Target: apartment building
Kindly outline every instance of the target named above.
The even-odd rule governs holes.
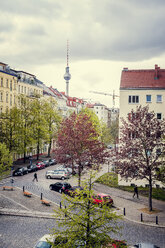
[[[37,94],[42,95],[43,95],[43,90],[41,86],[42,82],[38,81],[35,76],[29,73],[22,71],[17,71],[10,68],[7,64],[0,62],[0,113],[5,112],[6,110],[11,108],[19,104],[19,95],[22,94],[27,95],[25,96],[31,97]]]
[[[5,64],[0,62],[0,113],[4,112],[8,109],[12,108],[16,104],[17,90],[17,75],[13,72],[11,72],[9,67]]]
[[[121,75],[120,92],[120,117],[124,117],[125,118],[132,109],[136,109],[136,105],[137,106],[141,105],[144,106],[148,105],[149,106],[149,110],[154,111],[156,114],[158,119],[160,119],[165,118],[165,69],[161,69],[156,64],[154,69],[138,70],[128,70],[128,68],[124,68]]]
[[[165,118],[165,69],[161,69],[157,64],[154,69],[129,70],[128,68],[124,68],[121,75],[120,90],[120,111],[119,118],[126,118],[133,108],[135,110],[137,106],[144,106],[148,105],[150,111],[154,111],[158,119]],[[146,183],[145,180],[139,181],[132,180],[131,183],[136,183],[137,185],[141,185],[145,186]],[[119,184],[124,185],[130,185],[130,182],[123,181],[120,177]],[[121,124],[121,120],[119,126],[119,128]]]

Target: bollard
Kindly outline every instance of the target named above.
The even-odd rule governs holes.
[[[41,201],[43,198],[43,193],[41,193]]]
[[[123,212],[124,210],[124,217],[126,214],[125,208],[124,207]]]
[[[25,187],[23,185],[23,193],[25,190],[24,189]]]
[[[60,210],[62,206],[61,203],[60,201],[60,203]]]
[[[67,217],[67,215],[65,211],[65,217]],[[65,205],[65,209],[66,211],[66,206]]]
[[[158,216],[156,216],[156,223],[158,226]]]
[[[143,222],[143,214],[141,212],[141,222]]]

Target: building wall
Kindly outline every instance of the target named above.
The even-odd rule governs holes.
[[[157,118],[165,118],[165,83],[163,88],[159,87],[155,87],[146,88],[136,87],[136,89],[133,89],[133,82],[132,84],[132,88],[124,88],[126,89],[121,88],[120,91],[120,104],[119,125],[120,128],[121,124],[121,118],[126,118],[133,108],[135,111],[137,106],[144,106],[148,105],[149,107],[149,111],[154,111],[157,116]],[[135,184],[139,186],[144,186],[148,185],[148,181],[144,179],[142,180],[131,180],[133,179],[128,180],[124,180],[119,176],[119,185],[128,185]],[[163,187],[162,183],[158,182],[159,181],[154,181],[154,187]],[[137,102],[136,103],[137,99],[136,96],[138,96],[139,101]],[[136,82],[139,81],[137,77]],[[156,79],[157,83],[158,85],[158,79],[157,81]],[[161,101],[157,101],[160,100],[161,95]],[[120,132],[119,135],[120,137]]]
[[[130,90],[126,89],[127,90],[120,90],[120,117],[126,118],[128,114],[129,113],[130,113],[132,109],[136,110],[136,107],[141,105],[144,106],[148,105],[150,111],[154,111],[157,115],[157,113],[162,113],[162,118],[165,118],[165,89],[156,90],[152,89],[148,90],[149,89],[137,90],[139,89],[134,90]],[[129,96],[139,96],[139,103],[129,103]],[[146,99],[147,95],[151,95],[151,102],[147,102]],[[157,96],[160,95],[162,96],[162,100],[161,102],[157,102]]]
[[[16,104],[17,90],[17,77],[14,76],[10,74],[2,72],[0,72],[0,114],[8,109],[12,108]]]

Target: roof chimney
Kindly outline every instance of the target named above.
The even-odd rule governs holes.
[[[155,72],[154,79],[157,80],[158,78],[158,72],[160,68],[160,66],[159,68],[157,64],[155,64]]]

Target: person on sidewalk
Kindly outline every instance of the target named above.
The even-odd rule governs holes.
[[[138,190],[137,185],[135,185],[134,190],[133,199],[135,196],[136,194],[138,199],[139,198],[138,194]]]
[[[35,181],[35,179],[38,183],[38,179],[36,171],[34,174],[34,177],[32,181]]]

